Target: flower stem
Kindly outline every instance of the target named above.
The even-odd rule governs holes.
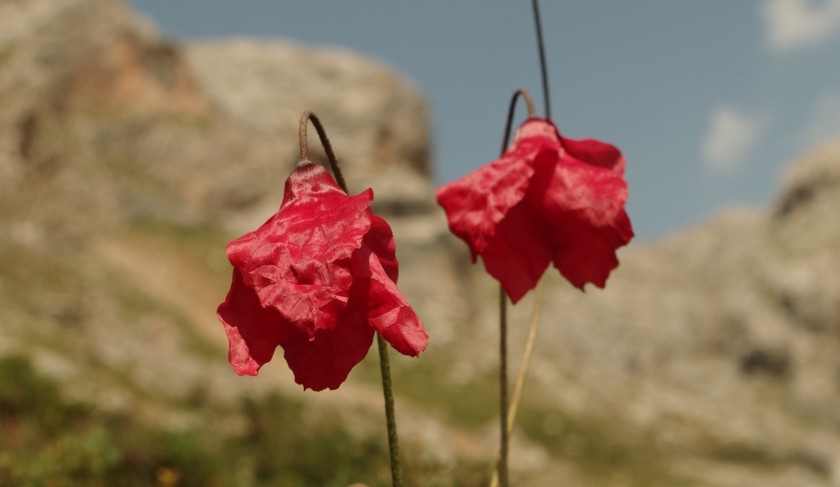
[[[499,391],[500,397],[500,448],[495,475],[501,480],[502,487],[508,487],[508,452],[509,438],[507,384],[507,297],[504,290],[500,285],[499,300],[500,347]],[[505,152],[509,143],[510,135],[517,102],[520,96],[525,100],[528,110],[529,118],[534,116],[534,107],[530,96],[525,89],[517,89],[511,97],[501,149],[501,155]]]
[[[390,364],[387,345],[384,339],[378,333],[376,334],[380,361],[380,367],[385,406],[387,432],[389,447],[392,482],[393,487],[402,487],[401,472],[393,393],[390,370]],[[349,194],[349,190],[323,126],[319,119],[314,113],[307,111],[302,114],[300,121],[299,132],[300,156],[302,160],[308,159],[307,125],[310,120],[316,129],[335,177],[336,181],[343,191]]]
[[[536,339],[538,332],[541,318],[542,304],[542,287],[538,284],[536,290],[533,312],[522,360],[516,382],[514,388],[514,392],[510,404],[508,415],[508,428],[512,430],[521,400],[525,381],[530,364]]]
[[[538,333],[541,316],[542,304],[542,286],[538,285],[536,291],[533,311],[527,339],[525,349],[523,353],[522,361],[514,388],[513,396],[509,404],[507,416],[507,421],[508,439],[512,432],[524,388],[525,381],[530,364],[536,339]],[[493,474],[490,485],[490,487],[498,487],[499,483],[499,475],[497,469]]]
[[[547,65],[545,57],[545,52],[542,29],[538,3],[538,0],[532,0],[532,7],[536,29],[540,62],[543,91],[544,98],[545,118],[551,120],[550,99],[550,94],[548,84],[548,80]]]
[[[396,424],[393,394],[390,371],[390,364],[387,345],[383,338],[377,333],[377,341],[380,359],[380,365],[385,405],[387,431],[391,464],[392,483],[393,487],[402,487],[400,461],[398,439]]]
[[[509,143],[510,134],[513,124],[513,120],[515,113],[516,104],[520,96],[525,100],[528,112],[528,117],[530,118],[535,116],[535,111],[533,102],[528,91],[522,88],[518,88],[513,94],[510,101],[501,150],[499,154],[503,155],[507,148]]]
[[[515,113],[516,104],[520,96],[525,100],[528,112],[528,117],[530,118],[535,116],[535,111],[533,103],[528,91],[522,88],[520,88],[515,91],[510,100],[508,112],[500,154],[503,155],[509,145],[510,134],[513,124],[513,120]]]
[[[299,133],[300,155],[302,160],[308,160],[307,127],[309,122],[311,121],[318,134],[337,183],[345,192],[349,194],[348,188],[325,130],[319,118],[313,112],[305,111],[300,118]]]
[[[500,450],[497,470],[500,481],[501,487],[508,487],[509,483],[508,478],[508,436],[509,432],[508,419],[507,374],[507,297],[504,290],[500,285],[499,302],[500,346],[500,363],[499,378],[500,400]]]

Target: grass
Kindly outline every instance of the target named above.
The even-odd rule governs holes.
[[[384,434],[372,436],[352,434],[335,414],[313,411],[305,403],[275,394],[243,399],[234,405],[216,406],[201,394],[196,394],[190,404],[192,411],[205,417],[200,427],[173,430],[147,424],[125,413],[104,412],[93,405],[70,401],[63,397],[59,383],[38,373],[27,359],[15,356],[0,359],[0,486],[44,487],[109,486],[219,486],[264,487],[282,485],[286,487],[345,487],[354,482],[364,482],[373,487],[384,487],[390,483]],[[424,456],[417,446],[409,445],[405,451],[406,473],[411,487],[481,486],[480,466],[475,465],[441,465],[422,460]],[[235,433],[223,432],[212,425],[238,417],[242,426]]]
[[[392,375],[396,395],[409,401],[417,407],[444,419],[448,423],[474,430],[481,429],[498,416],[498,392],[495,374],[489,373],[462,384],[455,384],[448,377],[449,371],[448,364],[453,363],[447,356],[447,350],[428,350],[421,354],[422,366],[401,366],[400,361],[418,359],[404,359],[391,350]],[[381,382],[378,358],[375,341],[367,357],[353,373],[363,380],[378,387]]]
[[[693,484],[687,479],[671,470],[669,453],[659,446],[652,434],[633,429],[614,418],[577,414],[573,416],[528,404],[523,406],[518,425],[529,438],[543,445],[553,457],[566,460],[592,480],[592,485],[613,485],[617,479],[621,479],[620,484],[637,487],[660,485],[674,485],[689,486]],[[545,427],[550,420],[551,427]]]

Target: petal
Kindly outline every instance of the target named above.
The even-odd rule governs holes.
[[[516,130],[514,136],[514,144],[530,143],[547,144],[559,144],[560,139],[560,135],[556,127],[552,121],[536,117],[531,117],[520,125]]]
[[[284,357],[294,374],[296,382],[304,387],[318,391],[328,388],[337,389],[346,379],[353,367],[365,357],[373,340],[374,330],[367,324],[366,319],[349,306],[342,315],[339,325],[331,329],[318,329],[311,339],[300,333],[294,339],[283,345],[285,353]]]
[[[603,288],[609,274],[618,264],[615,252],[617,248],[627,244],[634,234],[624,208],[627,197],[627,186],[620,174],[614,171],[618,162],[611,168],[588,164],[573,157],[562,157],[545,184],[531,186],[527,199],[540,213],[550,234],[554,265],[575,286],[582,289],[587,281]],[[615,161],[624,161],[620,154]]]
[[[488,273],[498,280],[513,303],[517,302],[530,290],[534,288],[552,259],[552,252],[549,246],[549,237],[546,231],[545,224],[537,212],[526,199],[511,209],[506,217],[498,226],[494,237],[481,255]]]
[[[239,375],[257,375],[259,368],[271,359],[277,346],[291,339],[295,334],[295,329],[290,325],[274,310],[262,308],[259,300],[253,290],[245,284],[239,272],[234,268],[231,287],[225,301],[218,306],[217,315],[224,326],[229,340],[229,361]]]
[[[613,145],[593,139],[576,140],[563,137],[560,137],[562,146],[569,156],[581,162],[592,165],[609,169],[614,173],[619,175],[623,174],[625,163],[624,158],[619,150]]]
[[[534,172],[531,162],[538,152],[545,148],[540,144],[529,143],[522,145],[515,145],[500,158],[439,189],[436,195],[437,201],[447,214],[450,230],[469,245],[473,260],[484,251],[489,241],[496,232],[496,226],[505,216],[509,210],[524,198],[528,184]]]
[[[316,202],[325,195],[340,195],[347,196],[324,167],[311,161],[304,160],[299,162],[288,178],[285,185],[284,192],[284,198],[281,208],[290,204],[296,200],[303,202]]]
[[[340,189],[325,169],[305,160],[292,173],[287,181],[283,204],[277,214],[257,230],[234,241],[228,247],[228,254],[232,263],[242,274],[245,283],[254,288],[263,306],[273,308],[308,337],[312,337],[317,330],[336,327],[339,314],[346,305],[352,280],[349,265],[351,255],[362,243],[371,226],[370,202],[372,195],[370,189],[356,196],[349,196]]]
[[[385,272],[395,284],[398,280],[398,261],[396,257],[396,246],[391,228],[387,222],[382,218],[376,215],[372,215],[372,221],[371,227],[368,233],[364,238],[363,242],[376,254]]]
[[[353,268],[354,282],[349,302],[347,307],[356,309],[358,313],[366,316],[368,322],[391,346],[404,355],[416,356],[425,349],[428,343],[428,336],[416,314],[406,301],[394,282],[387,274],[378,257],[369,246],[363,245],[353,256]]]
[[[556,230],[553,236],[557,246],[555,250],[554,265],[573,285],[583,290],[586,283],[590,282],[600,288],[604,288],[610,272],[619,265],[616,255],[616,249],[626,244],[633,235],[629,219],[622,209],[611,225],[596,228],[583,216],[575,212],[570,212],[558,215],[552,228]]]

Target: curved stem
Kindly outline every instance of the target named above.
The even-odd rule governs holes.
[[[380,368],[385,406],[386,422],[393,487],[402,487],[401,471],[393,392],[390,369],[390,365],[387,344],[383,338],[377,332],[377,342],[380,360]],[[311,121],[318,134],[337,182],[344,192],[350,194],[347,185],[339,166],[331,145],[322,124],[319,119],[314,113],[307,111],[302,114],[300,121],[299,132],[300,156],[302,160],[308,159],[307,129],[308,123]]]
[[[501,480],[502,487],[508,487],[508,438],[509,434],[508,415],[507,382],[507,298],[504,290],[500,285],[499,302],[500,350],[499,392],[500,396],[500,449],[496,472]],[[527,90],[519,88],[515,91],[510,101],[501,150],[502,155],[508,146],[517,102],[520,96],[525,99],[529,118],[534,116],[535,112],[533,103]]]
[[[319,118],[313,113],[309,111],[306,111],[301,115],[299,129],[299,136],[300,154],[301,160],[308,160],[307,128],[310,121],[311,121],[318,134],[337,182],[342,189],[347,193],[349,192],[331,145],[321,122]]]
[[[551,119],[550,100],[550,95],[548,85],[548,78],[547,67],[541,22],[541,19],[539,11],[538,0],[532,0],[532,6],[536,28],[538,48],[539,52],[541,72],[544,100],[545,116],[546,119]]]
[[[500,285],[499,302],[500,348],[499,392],[500,396],[500,447],[496,470],[494,474],[493,480],[501,479],[501,487],[508,487],[508,462],[509,436],[511,429],[509,422],[508,401],[507,358],[507,297],[504,290]],[[515,91],[510,101],[500,154],[503,155],[509,144],[514,115],[517,102],[521,96],[526,102],[529,118],[535,116],[534,104],[527,90],[520,88]]]
[[[508,146],[515,113],[516,104],[520,96],[525,100],[528,112],[528,117],[531,118],[535,116],[535,111],[533,102],[527,90],[519,87],[514,93],[509,104],[507,119],[500,153],[504,154]]]

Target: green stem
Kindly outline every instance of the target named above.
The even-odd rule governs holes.
[[[508,447],[509,443],[507,383],[507,298],[504,290],[500,285],[499,302],[500,346],[500,371],[499,375],[500,403],[500,446],[496,472],[501,482],[501,487],[508,487]],[[502,156],[508,147],[517,100],[521,97],[525,100],[528,110],[528,117],[534,117],[534,107],[530,96],[525,89],[517,89],[511,97],[501,149]]]
[[[533,313],[523,356],[513,394],[508,408],[507,433],[509,438],[512,433],[519,405],[520,404],[528,371],[533,353],[535,343],[539,328],[542,305],[542,286],[538,284],[535,297]],[[499,474],[498,469],[493,472],[491,480],[490,487],[498,487],[499,483]]]
[[[349,194],[348,187],[338,164],[338,162],[324,128],[319,118],[313,112],[305,111],[301,117],[299,127],[299,134],[300,156],[302,160],[308,160],[308,154],[307,131],[308,122],[311,122],[316,129],[330,165],[333,171],[336,181],[343,191]]]
[[[501,487],[508,487],[509,483],[508,478],[508,420],[507,367],[507,297],[503,288],[500,285],[499,300],[500,346],[500,365],[499,378],[500,400],[500,429],[501,433],[500,444],[500,450],[498,466],[498,471]]]
[[[402,485],[398,439],[395,415],[394,401],[391,381],[389,355],[387,344],[381,336],[377,333],[377,341],[380,359],[380,365],[385,405],[387,430],[391,465],[392,481],[393,487],[401,487]]]
[[[377,341],[380,360],[380,366],[385,406],[387,432],[389,447],[392,482],[393,487],[402,487],[401,472],[393,393],[390,370],[390,365],[387,344],[383,338],[377,333]],[[310,121],[316,129],[337,182],[343,191],[349,194],[348,188],[339,166],[333,150],[322,124],[317,116],[313,113],[306,111],[301,116],[299,128],[300,159],[308,159],[307,126]]]

